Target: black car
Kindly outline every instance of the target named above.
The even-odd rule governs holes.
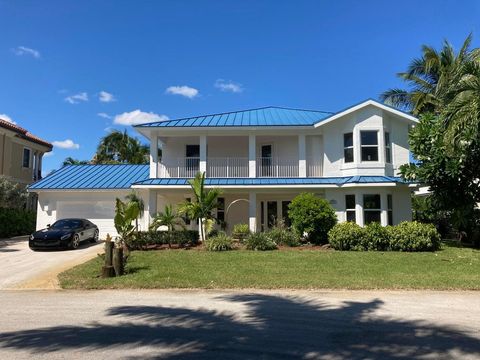
[[[97,226],[88,220],[84,219],[75,219],[62,219],[57,221],[51,225],[47,225],[47,228],[37,231],[30,235],[29,242],[30,249],[35,250],[54,248],[67,248],[74,249],[78,248],[81,242],[85,241],[89,241],[93,243],[97,242],[99,237],[99,231]]]

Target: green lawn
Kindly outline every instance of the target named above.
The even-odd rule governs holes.
[[[103,279],[98,277],[102,263],[101,259],[97,258],[62,273],[59,277],[61,286],[68,289],[152,288],[207,288],[308,289],[330,288],[367,289],[480,289],[480,251],[467,248],[444,246],[442,250],[434,253],[362,252],[345,252],[310,250],[285,250],[265,252],[257,252],[241,250],[226,252],[210,252],[199,250],[172,250],[133,252],[128,262],[125,276],[117,278]]]

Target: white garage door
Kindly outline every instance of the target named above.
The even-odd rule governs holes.
[[[57,219],[66,218],[83,218],[89,220],[98,226],[101,238],[105,237],[107,233],[115,237],[116,233],[113,222],[115,211],[115,205],[113,201],[57,201]]]

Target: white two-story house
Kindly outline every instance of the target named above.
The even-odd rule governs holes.
[[[198,171],[206,173],[206,187],[218,187],[223,190],[216,216],[224,225],[227,232],[237,223],[247,223],[252,231],[265,231],[281,218],[288,223],[288,204],[300,192],[311,192],[328,200],[336,211],[339,221],[354,221],[361,225],[376,221],[383,225],[394,224],[411,219],[411,184],[405,183],[398,175],[399,166],[409,162],[408,131],[418,120],[410,115],[372,100],[368,100],[338,113],[271,107],[157,122],[138,125],[134,128],[150,141],[150,165],[99,165],[67,166],[31,186],[30,191],[39,193],[37,227],[41,228],[61,217],[84,217],[99,225],[102,235],[113,233],[114,199],[135,190],[143,197],[145,205],[142,227],[147,228],[153,216],[168,204],[176,205],[190,199],[192,195],[188,182]],[[197,224],[189,223],[190,228],[196,228]]]

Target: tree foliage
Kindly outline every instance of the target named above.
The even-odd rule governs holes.
[[[15,182],[4,176],[0,176],[0,208],[4,208],[21,209],[25,207],[28,197],[27,191],[25,187]]]
[[[126,131],[120,132],[115,130],[108,135],[102,138],[97,148],[96,153],[92,162],[96,164],[114,164],[118,163],[139,164],[147,164],[149,161],[149,147],[140,143],[138,139],[129,136]]]
[[[90,161],[86,160],[81,160],[75,159],[71,157],[67,157],[63,162],[62,166],[73,165],[85,165],[90,164]]]

